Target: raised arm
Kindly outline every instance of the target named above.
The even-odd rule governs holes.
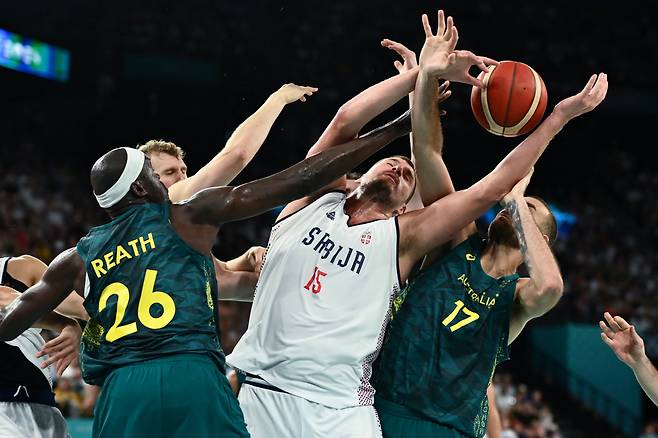
[[[512,188],[521,179],[529,172],[555,135],[572,119],[593,109],[601,103],[607,93],[607,79],[605,74],[594,75],[581,92],[560,102],[548,118],[520,144],[507,155],[492,172],[466,190],[455,192],[437,201],[423,209],[405,214],[400,217],[401,242],[400,265],[403,277],[420,258],[434,248],[452,239],[457,232],[486,212],[486,210],[502,199]]]
[[[283,109],[285,105],[299,100],[305,102],[307,96],[311,95],[318,89],[313,87],[304,87],[293,84],[286,84],[270,96],[260,108],[242,123],[238,127],[229,138],[225,146],[215,157],[192,176],[173,184],[169,189],[169,196],[172,202],[181,201],[190,197],[199,191],[211,187],[227,185],[240,173],[253,158],[264,142],[273,124]]]
[[[58,256],[51,264],[37,283],[29,288],[8,306],[0,311],[0,341],[12,340],[49,313],[69,295],[70,291],[78,287],[84,287],[84,264],[73,247]]]
[[[607,323],[600,321],[599,324],[602,330],[601,337],[604,342],[610,347],[618,358],[632,369],[638,382],[644,391],[654,404],[658,406],[658,372],[645,353],[644,343],[642,338],[638,335],[634,327],[620,316],[612,316],[607,312],[603,315]]]
[[[216,226],[222,223],[250,217],[322,189],[326,184],[349,171],[396,138],[407,134],[410,130],[410,118],[408,112],[396,120],[361,137],[311,157],[281,172],[262,179],[235,187],[223,187],[213,188],[202,191],[185,203],[174,205],[192,224]]]
[[[529,272],[529,277],[518,282],[510,322],[508,342],[511,343],[520,333],[527,322],[531,319],[541,316],[556,305],[563,293],[563,283],[558,264],[548,244],[548,236],[542,235],[533,217],[529,207],[524,197],[524,192],[531,175],[529,174],[519,182],[503,200],[502,204],[510,215],[522,256]]]

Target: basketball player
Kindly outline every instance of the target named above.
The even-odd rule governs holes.
[[[144,437],[173,437],[248,436],[239,407],[222,372],[224,361],[218,338],[215,311],[217,291],[210,251],[219,224],[255,215],[316,190],[350,169],[394,139],[410,131],[410,117],[404,116],[369,134],[305,160],[278,174],[237,187],[218,187],[205,190],[183,203],[170,204],[166,191],[143,152],[130,148],[115,149],[102,156],[92,168],[91,181],[97,200],[113,221],[92,229],[77,245],[61,254],[54,260],[38,283],[31,287],[0,314],[0,340],[13,339],[39,317],[58,305],[71,290],[84,291],[85,306],[91,318],[84,332],[81,366],[86,382],[104,386],[95,411],[93,435],[97,437],[139,436]]]
[[[602,340],[609,346],[618,358],[632,369],[638,382],[644,391],[654,404],[658,405],[658,372],[645,353],[644,341],[637,333],[634,326],[630,325],[626,320],[619,316],[613,316],[609,313],[605,312],[604,317],[607,324],[603,321],[598,322],[602,331],[601,336]]]
[[[482,437],[486,431],[488,410],[494,407],[487,399],[495,366],[508,357],[508,347],[529,320],[542,315],[556,304],[562,293],[562,278],[549,246],[555,241],[557,227],[555,219],[546,204],[538,198],[522,196],[529,180],[529,174],[503,199],[504,210],[496,216],[489,229],[488,239],[484,243],[478,238],[474,222],[455,234],[446,247],[437,245],[425,261],[422,271],[394,304],[395,311],[375,370],[376,406],[379,413],[384,437]],[[418,161],[419,189],[424,205],[455,192],[441,153],[442,139],[436,105],[436,84],[432,77],[421,72],[418,77],[414,98],[414,156]],[[607,88],[607,77],[602,73],[598,78],[592,77],[582,92],[559,103],[551,115],[519,147],[535,144],[546,144],[571,119],[594,108],[604,99]],[[519,279],[517,269],[525,261],[531,277]]]
[[[54,378],[56,373],[60,375],[72,361],[77,358],[77,345],[80,340],[81,329],[75,321],[53,313],[51,323],[37,325],[42,328],[53,329],[61,334],[52,340],[61,347],[61,352],[51,357],[44,357],[37,352],[46,344],[40,334],[41,328],[29,328],[12,341],[0,342],[0,422],[0,437],[33,438],[56,438],[67,436],[67,425],[56,405],[52,388]],[[37,282],[45,270],[45,264],[33,257],[24,255],[19,257],[0,257],[0,309],[4,307],[16,299],[19,294]]]
[[[437,199],[454,191],[451,183],[447,184],[449,177],[445,164],[441,158],[443,152],[444,140],[442,129],[441,118],[445,113],[439,104],[439,116],[434,121],[434,138],[429,142],[420,134],[420,142],[414,146],[414,132],[410,134],[411,153],[412,161],[416,167],[420,186],[424,188],[423,192],[426,202],[431,203],[433,199]],[[401,57],[402,61],[396,60],[393,64],[400,74],[418,66],[415,53],[402,44],[388,39],[383,39],[382,46],[394,51]],[[488,403],[488,416],[486,426],[486,438],[500,438],[502,431],[501,419],[496,405],[493,385],[489,384],[486,392]],[[439,87],[437,103],[441,103],[450,97],[449,83],[445,82]],[[420,191],[418,187],[406,211],[423,207]],[[410,107],[413,107],[414,99],[413,92],[409,94]],[[428,108],[421,108],[421,112],[428,111]],[[430,179],[434,176],[439,176],[438,180]],[[423,101],[423,104],[428,104],[428,101]],[[426,92],[421,88],[419,92]],[[431,195],[428,199],[428,191]],[[395,302],[399,304],[399,299]]]
[[[488,175],[469,189],[451,194],[419,210],[405,213],[406,203],[413,193],[416,181],[413,167],[407,158],[392,157],[379,161],[360,178],[359,185],[348,198],[344,195],[345,179],[341,178],[313,196],[298,200],[286,206],[273,228],[255,295],[248,329],[227,359],[230,365],[245,372],[247,377],[239,396],[249,431],[254,438],[274,436],[343,436],[366,437],[381,436],[373,403],[374,391],[369,382],[372,362],[377,355],[388,319],[390,304],[416,263],[433,248],[450,240],[454,234],[478,217],[510,191],[529,171],[546,147],[551,137],[544,133],[520,144]],[[457,34],[450,17],[447,24],[440,20],[438,35],[433,36],[425,15],[423,19],[427,37],[420,59],[420,71],[433,79],[436,90],[436,78],[482,85],[467,72],[470,66],[477,65],[484,70],[496,62],[464,51],[454,51]],[[357,130],[372,117],[405,96],[414,87],[406,82],[419,72],[415,69],[387,80],[362,93],[346,105],[361,110],[360,116],[338,129],[336,121],[347,109],[343,107],[309,154],[331,149],[333,139],[356,134],[345,130],[346,126]]]

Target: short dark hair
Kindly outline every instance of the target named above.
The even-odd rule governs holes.
[[[557,221],[550,207],[547,202],[543,199],[537,196],[527,196],[538,201],[545,206],[549,213],[548,220],[544,223],[538,225],[541,231],[548,236],[549,240],[549,245],[552,246],[556,240],[558,231]]]

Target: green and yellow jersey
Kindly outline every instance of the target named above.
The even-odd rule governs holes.
[[[374,371],[374,383],[377,397],[403,406],[416,413],[421,418],[451,427],[469,436],[482,437],[486,430],[488,407],[486,390],[497,364],[508,359],[508,340],[509,324],[518,274],[495,279],[486,274],[481,265],[481,256],[485,245],[479,237],[474,236],[461,243],[440,260],[418,274],[394,303],[394,313]]]
[[[172,227],[169,220],[169,203],[157,204],[150,203],[133,207],[107,224],[94,228],[77,244],[77,251],[84,262],[87,275],[84,306],[91,317],[82,336],[81,366],[84,379],[91,384],[101,385],[109,373],[122,366],[174,354],[189,353],[205,354],[213,358],[222,370],[224,366],[224,356],[219,343],[218,325],[215,319],[214,304],[218,295],[212,258],[194,250],[183,241]]]

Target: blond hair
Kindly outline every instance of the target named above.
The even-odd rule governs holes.
[[[150,140],[142,145],[137,145],[136,148],[143,152],[145,155],[150,156],[153,152],[161,153],[165,153],[175,157],[179,159],[184,159],[185,153],[182,148],[179,147],[172,142],[161,140]]]

